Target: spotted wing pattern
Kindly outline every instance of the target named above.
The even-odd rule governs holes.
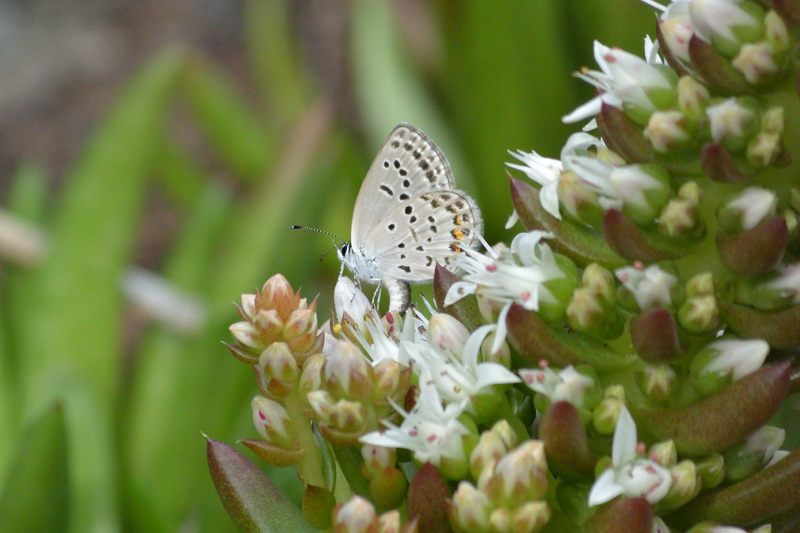
[[[477,234],[482,231],[482,222],[479,210],[474,201],[464,193],[455,190],[427,192],[410,198],[392,209],[371,229],[361,251],[367,257],[374,257],[385,278],[394,278],[410,282],[423,282],[432,279],[436,263],[448,263],[455,254],[462,252],[464,248],[474,247],[478,244]]]
[[[454,189],[454,182],[449,163],[443,153],[423,132],[408,124],[401,124],[394,128],[373,162],[363,182],[354,207],[351,232],[351,242],[356,249],[366,242],[377,223],[389,213],[406,204],[414,198],[431,191]]]

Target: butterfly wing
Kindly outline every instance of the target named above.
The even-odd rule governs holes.
[[[368,235],[380,220],[389,212],[406,203],[411,199],[429,191],[453,189],[454,182],[449,163],[443,153],[423,132],[408,124],[400,124],[394,128],[373,162],[363,182],[354,207],[351,232],[351,241],[354,249],[360,249]]]
[[[477,246],[477,234],[482,233],[482,222],[479,210],[474,200],[460,190],[429,191],[395,206],[378,221],[368,234],[363,244],[364,255],[376,258],[378,268],[385,278],[393,278],[410,282],[422,282],[432,279],[436,263],[446,263],[465,248]]]

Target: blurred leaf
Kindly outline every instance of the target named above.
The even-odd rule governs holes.
[[[293,34],[287,11],[288,2],[281,0],[247,0],[245,10],[245,35],[249,61],[267,104],[271,115],[275,115],[280,126],[284,127],[301,111],[304,104],[308,99],[307,80],[293,42]]]
[[[0,518],[5,532],[58,531],[66,530],[68,517],[67,464],[67,450],[65,444],[64,414],[61,406],[53,406],[43,412],[41,416],[32,420],[17,443],[14,463],[8,477],[4,476],[0,496]]]
[[[575,127],[563,125],[560,120],[576,99],[575,84],[570,78],[571,67],[565,52],[567,37],[571,32],[560,26],[560,3],[541,0],[522,3],[470,0],[461,2],[443,2],[440,19],[445,34],[447,55],[443,89],[474,172],[489,241],[498,239],[505,219],[510,212],[508,194],[503,182],[504,162],[508,160],[507,149],[535,150],[547,156],[558,153],[568,134]]]
[[[304,522],[302,513],[287,500],[283,496],[260,470],[243,456],[226,444],[209,439],[207,445],[207,458],[213,481],[229,515],[241,531],[252,532],[274,531],[278,532],[287,531],[298,532],[315,530]]]
[[[177,203],[179,207],[185,208],[195,205],[207,185],[207,177],[205,173],[197,164],[188,153],[165,135],[156,156],[155,171],[160,183],[169,197]]]
[[[274,144],[251,108],[244,102],[220,71],[209,63],[195,57],[186,71],[183,87],[186,98],[200,126],[210,139],[212,147],[236,175],[250,181],[262,178],[268,164],[274,153]]]
[[[148,498],[134,500],[135,508],[143,507],[157,514],[159,509],[172,515],[160,518],[173,530],[188,511],[182,494],[175,491],[173,485],[182,481],[181,471],[186,471],[186,453],[180,447],[164,446],[165,436],[170,435],[173,442],[181,443],[191,438],[196,440],[199,428],[186,429],[186,434],[175,435],[183,428],[175,422],[190,405],[202,412],[213,407],[213,403],[203,390],[187,385],[191,395],[181,398],[175,393],[184,390],[177,384],[186,380],[186,369],[194,364],[197,335],[191,340],[169,331],[155,330],[142,343],[138,366],[133,377],[126,419],[128,437],[125,441],[125,469],[130,478],[132,495],[151,495],[154,491],[159,496],[152,501]],[[184,229],[170,256],[164,269],[165,278],[182,290],[202,293],[208,290],[203,284],[209,275],[209,265],[215,252],[224,219],[230,212],[230,201],[227,195],[216,186],[209,184],[198,199],[191,214],[184,223]],[[227,362],[234,370],[238,368],[230,358]],[[215,341],[211,349],[220,347]],[[178,506],[177,501],[183,501],[183,506]]]
[[[389,1],[357,0],[353,2],[352,21],[352,52],[355,83],[363,121],[371,148],[375,151],[383,144],[392,128],[401,122],[408,122],[422,129],[442,148],[451,164],[459,187],[468,190],[473,189],[473,179],[450,128],[426,92],[408,59],[401,49],[397,30],[392,19]]]
[[[183,64],[182,55],[166,53],[149,63],[132,83],[101,126],[78,164],[69,175],[61,204],[54,222],[50,253],[40,271],[27,306],[35,306],[36,314],[20,325],[19,358],[28,416],[38,413],[55,398],[63,397],[66,402],[70,460],[70,526],[77,531],[117,529],[116,488],[111,412],[118,389],[121,331],[119,280],[136,237],[136,222],[145,182],[154,158],[166,109]]]

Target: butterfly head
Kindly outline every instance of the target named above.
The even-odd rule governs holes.
[[[343,242],[345,243],[339,248],[337,248],[337,254],[341,262],[348,266],[350,262],[352,249],[351,243],[347,242]]]

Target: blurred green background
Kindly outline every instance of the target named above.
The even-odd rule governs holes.
[[[328,0],[18,1],[0,3],[0,170],[0,529],[7,531],[222,531],[232,529],[208,477],[202,432],[225,442],[252,436],[249,401],[256,390],[250,370],[234,361],[220,343],[236,314],[231,303],[278,271],[310,297],[319,292],[321,316],[326,317],[338,263],[333,256],[317,261],[331,243],[318,235],[288,231],[290,223],[313,225],[347,236],[355,194],[376,150],[396,123],[407,120],[426,131],[449,155],[459,186],[479,200],[490,241],[504,239],[503,225],[511,211],[504,169],[508,149],[533,149],[554,157],[571,130],[559,118],[593,93],[570,75],[591,60],[592,39],[639,52],[644,34],[653,31],[653,11],[636,0],[424,1]],[[295,476],[287,470],[273,472],[291,493]]]

